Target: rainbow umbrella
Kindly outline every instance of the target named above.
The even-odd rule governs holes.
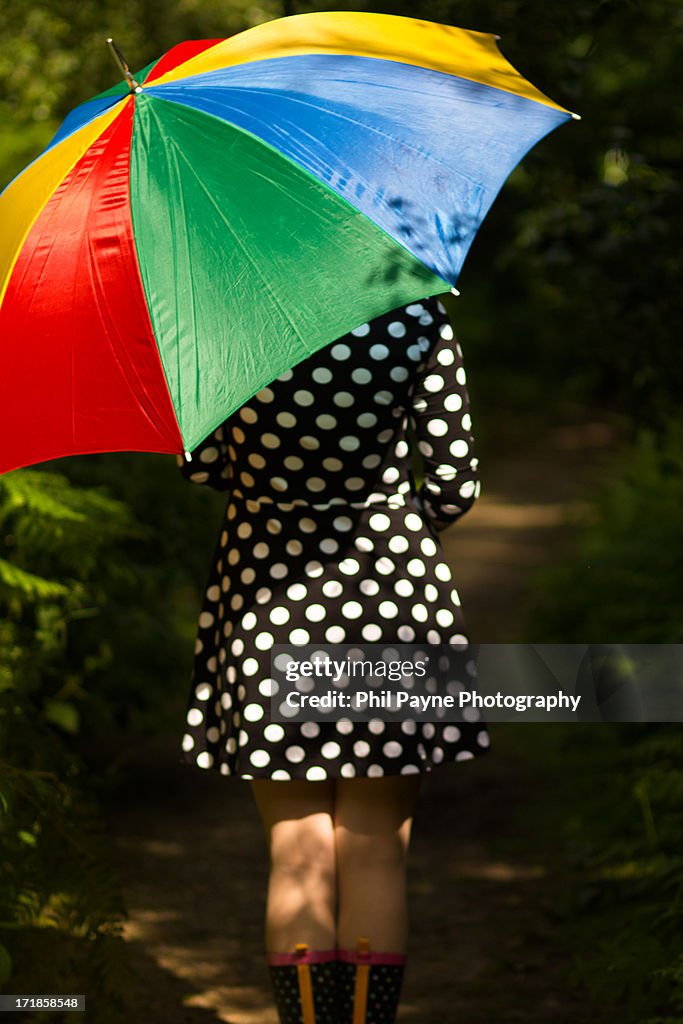
[[[111,451],[187,452],[272,379],[355,326],[403,304],[453,289],[472,240],[507,176],[533,144],[574,115],[538,91],[508,63],[491,35],[405,17],[355,12],[323,12],[278,19],[225,39],[182,43],[134,76],[122,62],[123,82],[71,111],[48,148],[0,194],[0,472],[66,455]]]

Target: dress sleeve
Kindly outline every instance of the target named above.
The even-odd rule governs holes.
[[[424,480],[418,490],[418,498],[428,520],[436,531],[441,531],[466,513],[480,494],[480,480],[470,413],[470,405],[461,348],[455,336],[444,307],[440,301],[425,300],[422,305],[433,321],[425,327],[425,334],[430,343],[418,371],[413,391],[409,420],[424,462]]]
[[[224,428],[222,424],[190,452],[192,460],[188,462],[185,456],[177,455],[176,459],[181,475],[190,482],[205,485],[220,491],[228,490],[232,486],[233,467],[229,457],[228,446],[224,438]]]

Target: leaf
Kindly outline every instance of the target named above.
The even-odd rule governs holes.
[[[51,600],[60,598],[69,594],[70,588],[64,584],[38,576],[0,558],[0,589],[6,588],[14,592],[19,592],[23,596],[32,600],[41,599]]]
[[[68,702],[55,699],[51,699],[45,702],[43,710],[46,720],[62,729],[67,733],[74,734],[78,733],[80,722],[80,717],[78,709],[72,704]]]

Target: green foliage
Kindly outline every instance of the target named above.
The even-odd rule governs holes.
[[[79,653],[72,637],[85,617],[96,615],[106,587],[130,578],[130,570],[120,563],[116,546],[124,539],[148,537],[123,504],[94,489],[76,490],[62,474],[23,470],[0,477],[0,818],[0,855],[3,883],[0,893],[0,969],[15,991],[83,991],[94,986],[105,996],[108,1010],[98,1012],[97,1021],[114,1021],[121,1002],[111,978],[125,974],[125,955],[121,931],[124,910],[119,885],[107,857],[108,839],[103,833],[83,763],[73,745],[89,695],[87,691],[106,655],[102,640]]]
[[[533,594],[529,602],[528,639],[537,642],[599,643],[614,639],[631,643],[680,643],[683,639],[683,597],[680,568],[683,563],[683,532],[680,525],[683,502],[683,420],[670,420],[665,433],[658,435],[651,430],[641,430],[634,445],[628,444],[616,457],[603,482],[586,498],[593,503],[590,521],[583,524],[575,547],[565,560],[537,572],[532,580]]]
[[[597,1005],[624,1005],[627,1020],[640,1024],[676,1024],[683,1008],[683,900],[683,857],[680,850],[683,833],[683,747],[678,726],[630,726],[617,728],[618,745],[606,758],[591,752],[586,734],[574,736],[569,755],[581,754],[579,793],[582,811],[580,819],[574,821],[574,836],[581,835],[581,846],[574,848],[573,869],[583,874],[586,898],[581,909],[574,902],[572,913],[578,912],[579,927],[589,930],[593,939],[585,955],[575,957],[575,977],[589,985]],[[603,785],[594,786],[598,776]]]

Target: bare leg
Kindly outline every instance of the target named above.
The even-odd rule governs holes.
[[[422,779],[421,775],[415,775],[337,779],[334,819],[339,900],[338,943],[339,948],[355,948],[358,937],[363,936],[369,939],[371,950],[405,952],[407,938],[406,863],[414,810]]]
[[[271,865],[268,887],[265,932],[266,951],[270,953],[290,951],[298,943],[307,943],[313,950],[328,950],[336,947],[335,916],[336,888],[334,826],[333,817],[335,780],[313,781],[302,780],[280,781],[259,779],[251,781],[252,790],[266,831]]]

